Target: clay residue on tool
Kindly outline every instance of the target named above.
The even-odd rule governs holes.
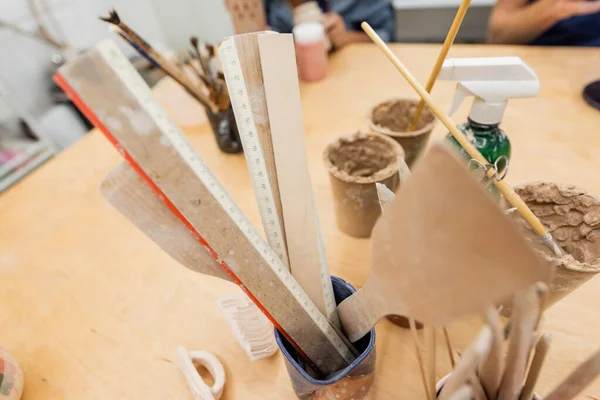
[[[332,174],[343,181],[357,183],[374,183],[382,180],[397,172],[399,167],[398,160],[398,155],[394,146],[390,145],[386,137],[371,135],[365,133],[357,132],[356,134],[342,138],[329,146],[326,150],[324,156],[325,165]]]
[[[414,134],[406,131],[415,113],[418,106],[418,101],[409,101],[401,99],[393,99],[382,103],[373,108],[371,115],[371,119],[374,125],[380,128],[388,129],[396,134],[401,133],[408,135]],[[426,106],[423,111],[418,121],[414,132],[417,132],[433,123],[435,118],[431,109]]]

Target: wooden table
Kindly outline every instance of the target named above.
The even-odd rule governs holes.
[[[112,209],[99,195],[100,180],[122,159],[101,135],[93,132],[0,198],[0,343],[20,361],[26,377],[24,399],[192,399],[175,359],[177,345],[214,352],[223,361],[228,379],[223,399],[285,399],[294,397],[280,354],[253,364],[240,348],[215,304],[215,298],[239,290],[231,284],[193,273],[177,264]],[[549,180],[572,183],[600,194],[600,113],[586,105],[579,95],[585,83],[600,78],[600,62],[598,50],[476,46],[454,46],[452,57],[519,55],[539,74],[542,89],[539,98],[510,101],[503,127],[510,133],[515,151],[508,179],[514,184],[534,180]],[[393,96],[416,96],[374,45],[357,45],[346,48],[331,59],[328,79],[302,87],[303,109],[309,161],[331,272],[361,286],[369,273],[370,241],[346,237],[335,228],[329,180],[322,166],[321,155],[326,144],[342,134],[366,128],[366,113],[375,103]],[[600,344],[600,279],[594,279],[548,311],[546,327],[554,336],[554,343],[539,383],[539,393],[544,394]],[[201,110],[170,83],[164,83],[156,95],[174,111],[190,140],[257,227],[260,221],[243,155],[220,154],[207,124],[197,124]],[[371,399],[409,399],[424,398],[409,333],[383,320],[377,326],[378,366]],[[425,82],[438,50],[438,45],[395,45],[394,49],[421,82]],[[456,347],[462,350],[475,335],[479,321],[475,319],[454,324],[449,331]],[[433,93],[437,103],[447,108],[452,98],[454,83],[439,82]],[[584,398],[600,398],[600,380],[586,389]],[[438,378],[450,371],[447,357],[439,353]],[[468,107],[462,107],[454,120],[463,121]],[[439,125],[434,137],[441,138],[446,131]]]

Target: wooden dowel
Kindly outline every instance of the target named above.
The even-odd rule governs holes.
[[[409,319],[409,324],[411,332],[413,338],[413,342],[415,347],[415,351],[419,367],[422,383],[426,394],[427,400],[436,400],[431,398],[429,387],[426,375],[423,361],[422,357],[420,344],[415,320],[410,318]]]
[[[449,335],[449,333],[447,327],[443,327],[443,331],[444,337],[445,342],[449,356],[449,358],[451,365],[452,369],[454,369],[456,364],[454,356],[454,352]]]
[[[454,20],[444,42],[425,88],[429,94],[433,88],[438,77],[444,62],[450,49],[453,44],[459,30],[469,7],[471,3],[471,0],[463,0],[458,10]],[[426,103],[421,99],[414,116],[407,130],[408,132],[415,130],[417,124],[425,104]]]
[[[427,370],[428,376],[427,380],[428,384],[428,389],[431,399],[435,399],[436,395],[435,387],[436,381],[436,328],[430,326],[424,328],[425,340],[426,345],[427,363]]]
[[[550,347],[551,339],[551,334],[543,334],[535,348],[535,354],[529,371],[527,377],[525,385],[518,400],[532,400],[535,387],[545,359]]]
[[[436,105],[431,97],[424,88],[401,62],[386,44],[370,26],[367,22],[362,22],[361,26],[365,32],[384,53],[396,68],[430,108],[438,118],[446,127],[459,144],[463,147],[470,157],[484,164],[488,164],[488,162],[461,131],[457,127],[453,120],[440,108]],[[535,233],[541,236],[545,243],[556,253],[560,251],[560,247],[556,248],[553,244],[554,242],[549,233],[541,222],[529,208],[526,204],[504,180],[500,180],[492,179],[495,172],[493,168],[488,171],[487,175],[496,187],[510,204],[515,207],[524,220],[531,226]]]

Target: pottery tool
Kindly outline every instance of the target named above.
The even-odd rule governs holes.
[[[280,331],[309,362],[313,368],[323,374],[330,374],[351,363],[354,356],[325,317],[321,314],[260,235],[189,144],[180,130],[169,118],[153,97],[149,88],[113,42],[107,40],[76,62],[62,67],[55,77],[56,81],[82,111],[106,136],[156,194],[216,260]]]
[[[479,365],[478,374],[488,399],[497,399],[497,394],[501,384],[505,361],[504,356],[504,340],[505,342],[504,330],[498,312],[493,308],[488,308],[485,314],[487,323],[491,330],[492,334],[492,345],[488,357]]]
[[[551,343],[551,334],[543,334],[535,347],[535,353],[527,377],[525,384],[519,397],[519,400],[530,400],[533,398],[534,390],[536,384]]]
[[[533,286],[520,292],[515,298],[515,305],[513,313],[512,324],[509,339],[509,344],[504,374],[498,394],[498,400],[514,400],[518,398],[521,391],[529,357],[535,325],[539,312],[539,299],[536,292],[536,287]]]
[[[175,260],[192,271],[216,277],[233,283],[231,278],[221,266],[194,236],[156,195],[128,163],[123,163],[106,177],[101,186],[101,192],[108,202]],[[235,294],[216,300],[224,316],[230,325],[234,336],[242,348],[253,361],[273,354],[278,350],[273,334],[273,326],[257,307],[243,294]]]
[[[253,362],[254,361],[269,357],[276,353],[278,348],[273,331],[273,326],[254,304],[248,298],[245,294],[240,293],[236,293],[217,299],[217,304],[230,326],[235,338]]]
[[[169,209],[130,165],[126,163],[122,163],[106,177],[102,183],[100,190],[104,198],[117,210],[172,258],[190,270],[222,279],[232,281],[229,275],[179,219]]]
[[[113,25],[121,31],[120,36],[127,41],[146,58],[154,64],[159,66],[163,71],[177,82],[191,95],[205,107],[209,109],[213,112],[217,112],[217,107],[213,102],[208,99],[199,86],[190,81],[188,77],[179,69],[168,61],[149,44],[127,25],[122,21],[115,10],[111,10],[108,17],[100,17],[100,19]]]
[[[467,349],[457,364],[456,368],[445,383],[438,397],[439,400],[444,400],[450,398],[469,378],[473,372],[490,351],[492,339],[492,333],[490,328],[485,326],[480,333],[474,344]]]
[[[195,400],[219,400],[223,392],[225,381],[225,373],[222,364],[213,354],[206,351],[188,351],[180,345],[177,350],[177,357],[179,366],[185,378]],[[213,385],[209,386],[201,377],[194,363],[196,363],[207,369],[214,381]]]
[[[545,400],[563,400],[575,398],[575,397],[600,374],[600,351],[598,351],[583,363],[555,388],[549,395],[545,397]]]
[[[368,23],[364,22],[360,25],[365,32],[384,53],[396,68],[430,108],[432,111],[446,127],[459,144],[463,147],[470,157],[483,165],[488,165],[487,161],[471,143],[467,137],[460,131],[450,117],[440,108],[436,105],[431,97],[423,87],[410,72],[400,61],[387,45],[371,27]],[[551,234],[525,203],[514,191],[510,185],[504,180],[495,179],[497,172],[494,168],[490,168],[487,172],[488,178],[490,178],[495,186],[502,194],[509,204],[516,208],[519,213],[527,223],[531,226],[535,233],[539,235],[545,245],[549,247],[557,256],[562,256],[562,250],[556,241],[552,238]]]
[[[238,128],[243,145],[267,239],[283,261],[287,261],[293,276],[323,314],[335,325],[339,325],[333,291],[317,217],[308,168],[303,131],[299,88],[292,35],[260,34],[240,35],[225,39],[219,50]]]
[[[516,226],[507,219],[486,191],[476,182],[463,164],[449,147],[439,144],[431,149],[400,188],[396,196],[377,223],[373,232],[372,273],[364,287],[340,304],[338,308],[342,325],[350,340],[354,341],[363,336],[382,317],[389,314],[404,315],[427,325],[443,325],[465,314],[482,312],[486,307],[535,282],[548,280],[551,270],[539,260]],[[493,231],[495,240],[490,240],[489,236],[481,233]]]
[[[458,10],[454,20],[447,35],[425,87],[425,89],[429,94],[434,86],[441,69],[450,49],[454,42],[471,2],[471,0],[463,0]],[[425,104],[424,100],[421,100],[418,106],[414,116],[407,129],[408,132],[414,131],[420,117]]]

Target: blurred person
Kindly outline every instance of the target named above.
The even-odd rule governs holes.
[[[364,21],[368,22],[379,35],[387,42],[394,40],[395,26],[394,12],[390,0],[317,0],[318,4],[324,13],[323,22],[326,31],[329,36],[334,48],[341,48],[351,43],[372,42],[362,30],[360,24]],[[265,0],[265,8],[268,25],[275,31],[282,33],[291,33],[293,28],[293,18],[291,4],[286,0]]]
[[[488,42],[496,44],[524,44],[558,46],[600,46],[600,0],[498,0],[490,17],[488,29]]]

